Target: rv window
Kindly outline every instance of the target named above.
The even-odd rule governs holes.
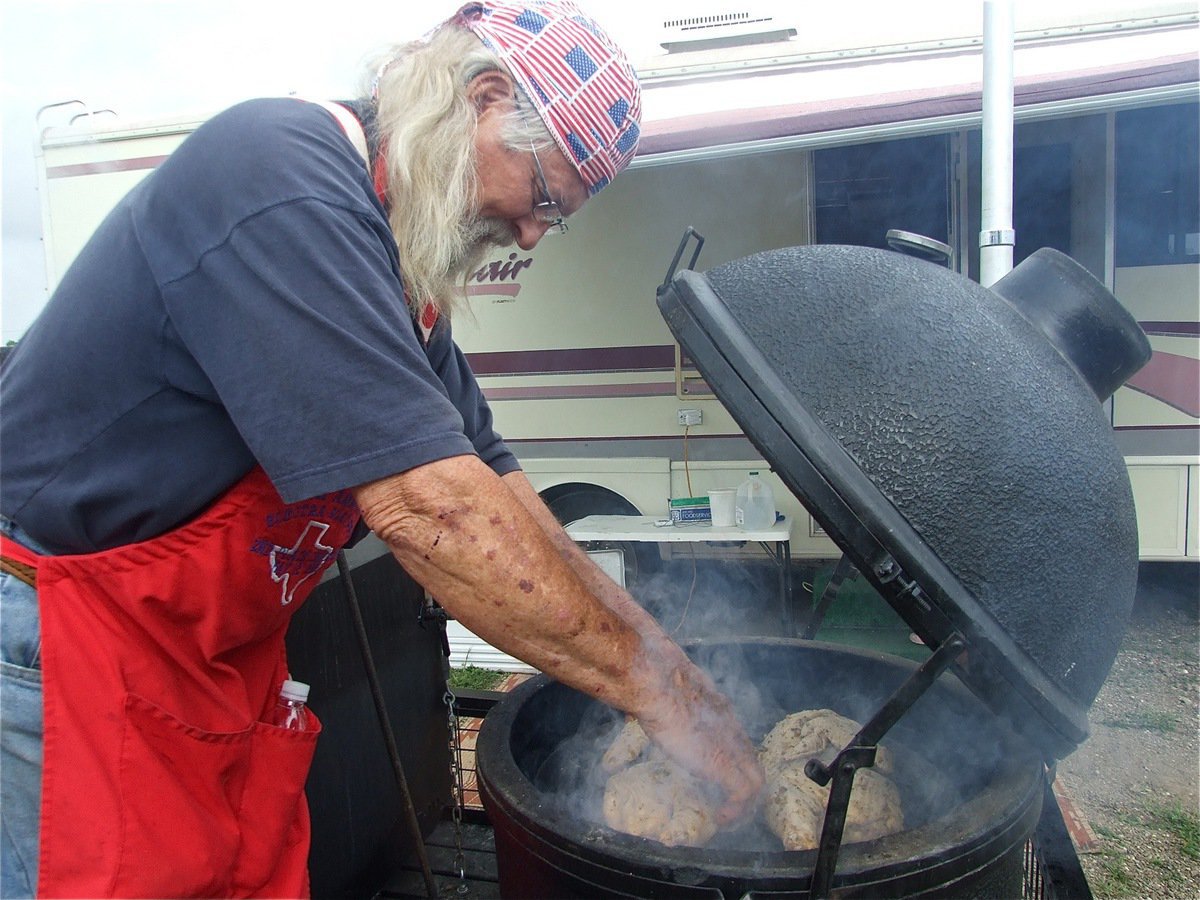
[[[889,229],[901,229],[948,243],[949,221],[949,136],[933,136],[819,150],[813,154],[815,190],[814,243],[859,245],[887,249],[886,234]]]
[[[1072,147],[1067,142],[1014,147],[1013,168],[1013,226],[1015,231],[1014,266],[1040,248],[1051,247],[1068,255],[1072,255]]]
[[[1129,267],[1200,262],[1200,181],[1197,174],[1198,144],[1198,104],[1184,104],[1123,111],[1116,115],[1116,159],[1115,257],[1117,267]]]
[[[1072,257],[1098,278],[1105,277],[1106,197],[1103,186],[1107,171],[1107,116],[1096,114],[1018,122],[1014,129],[1011,223],[1016,235],[1012,263],[1016,266],[1038,249],[1052,247]],[[967,173],[963,187],[968,211],[965,228],[970,277],[978,279],[983,175],[981,130],[973,128],[966,137]]]

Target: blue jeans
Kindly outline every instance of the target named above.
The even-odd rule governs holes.
[[[36,590],[14,576],[0,572],[0,897],[32,897],[36,894],[42,764],[42,678],[40,656],[40,629]],[[32,549],[39,549],[16,525],[0,516],[0,529],[5,535]]]

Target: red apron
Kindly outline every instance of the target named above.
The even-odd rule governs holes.
[[[263,723],[288,672],[284,639],[288,621],[352,533],[360,515],[349,491],[285,505],[262,470],[255,469],[194,521],[155,539],[89,555],[40,557],[11,541],[3,541],[3,555],[36,567],[42,639],[44,742],[38,895],[71,897],[306,896],[309,819],[303,790],[319,729],[293,733]]]

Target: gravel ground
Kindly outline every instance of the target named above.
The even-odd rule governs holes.
[[[1200,829],[1198,789],[1200,782],[1200,673],[1198,611],[1200,598],[1195,565],[1143,565],[1134,615],[1117,660],[1089,713],[1091,734],[1082,746],[1058,766],[1059,783],[1094,832],[1095,844],[1081,853],[1081,864],[1096,898],[1195,898],[1200,896]]]

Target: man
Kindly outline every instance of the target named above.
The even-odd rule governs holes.
[[[423,42],[398,49],[377,71],[369,100],[338,107],[291,99],[248,101],[211,119],[115,208],[67,272],[53,298],[2,369],[3,520],[4,893],[58,895],[294,895],[306,892],[307,822],[302,790],[316,735],[261,725],[287,671],[282,640],[289,618],[361,520],[387,543],[403,567],[472,632],[572,686],[636,716],[661,747],[722,790],[721,818],[729,823],[747,815],[763,782],[754,751],[723,696],[635,602],[597,569],[559,527],[492,426],[491,413],[450,333],[451,313],[465,275],[499,242],[530,249],[626,167],[636,146],[641,96],[630,64],[602,31],[569,2],[470,3]]]

